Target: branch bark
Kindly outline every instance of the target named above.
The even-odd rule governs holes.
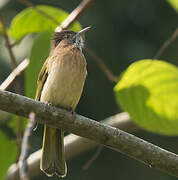
[[[168,47],[171,43],[175,41],[178,36],[178,26],[175,31],[174,31],[169,39],[164,42],[156,54],[153,58],[153,59],[157,59],[160,58],[160,57],[163,53]]]
[[[12,93],[0,90],[0,109],[21,116],[28,117],[30,112],[34,112],[37,122],[41,123],[45,123],[50,126],[57,128],[61,128],[68,132],[87,138],[97,143],[102,144],[116,151],[120,152],[129,156],[149,166],[162,171],[166,172],[171,175],[178,177],[178,155],[165,150],[134,136],[116,128],[107,125],[77,114],[73,114],[65,110],[64,110],[50,106],[41,102],[35,101],[29,98],[25,97]]]

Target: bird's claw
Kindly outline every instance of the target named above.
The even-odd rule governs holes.
[[[50,106],[52,106],[52,103],[48,101],[45,101],[45,105],[46,104]]]

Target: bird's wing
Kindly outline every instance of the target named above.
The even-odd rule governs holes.
[[[42,90],[46,80],[48,76],[48,62],[49,58],[48,58],[43,65],[41,70],[38,76],[37,84],[37,88],[36,93],[35,100],[40,100]]]

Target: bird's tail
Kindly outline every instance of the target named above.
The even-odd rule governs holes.
[[[44,135],[43,140],[42,155],[40,165],[40,169],[46,173],[46,175],[51,176],[55,174],[59,176],[60,177],[65,177],[67,172],[66,161],[65,161],[64,142],[64,135],[63,131],[58,129],[52,128],[46,125],[44,127]]]

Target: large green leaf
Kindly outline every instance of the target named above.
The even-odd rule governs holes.
[[[36,90],[37,85],[37,81],[38,75],[43,64],[47,57],[48,57],[50,49],[50,44],[51,32],[42,32],[44,33],[40,33],[36,38],[32,47],[32,48],[30,56],[30,62],[28,67],[25,73],[25,88],[26,96],[33,98],[34,98]]]
[[[178,135],[178,68],[175,66],[166,62],[155,60],[142,60],[132,64],[124,73],[121,79],[115,87],[114,89],[117,101],[123,110],[129,112],[133,120],[141,127],[153,132],[162,134],[171,135]]]
[[[45,31],[54,31],[55,29],[58,25],[54,21],[42,14],[35,10],[34,8],[30,7],[22,11],[14,17],[11,23],[10,29],[10,33],[12,37],[13,38],[17,41],[19,41],[26,35],[32,33],[37,33]],[[61,23],[68,15],[68,13],[61,9],[55,8],[50,6],[42,5],[38,5],[37,8],[53,18],[61,24]],[[79,31],[81,28],[80,24],[77,22],[76,22],[69,28],[75,31]]]
[[[178,11],[178,0],[167,0],[170,4],[176,11],[177,13]]]
[[[17,155],[17,147],[15,142],[7,136],[4,132],[0,130],[0,144],[1,142],[0,150],[1,154],[0,152],[0,178],[1,180],[4,179],[9,166],[13,163],[15,162]]]

